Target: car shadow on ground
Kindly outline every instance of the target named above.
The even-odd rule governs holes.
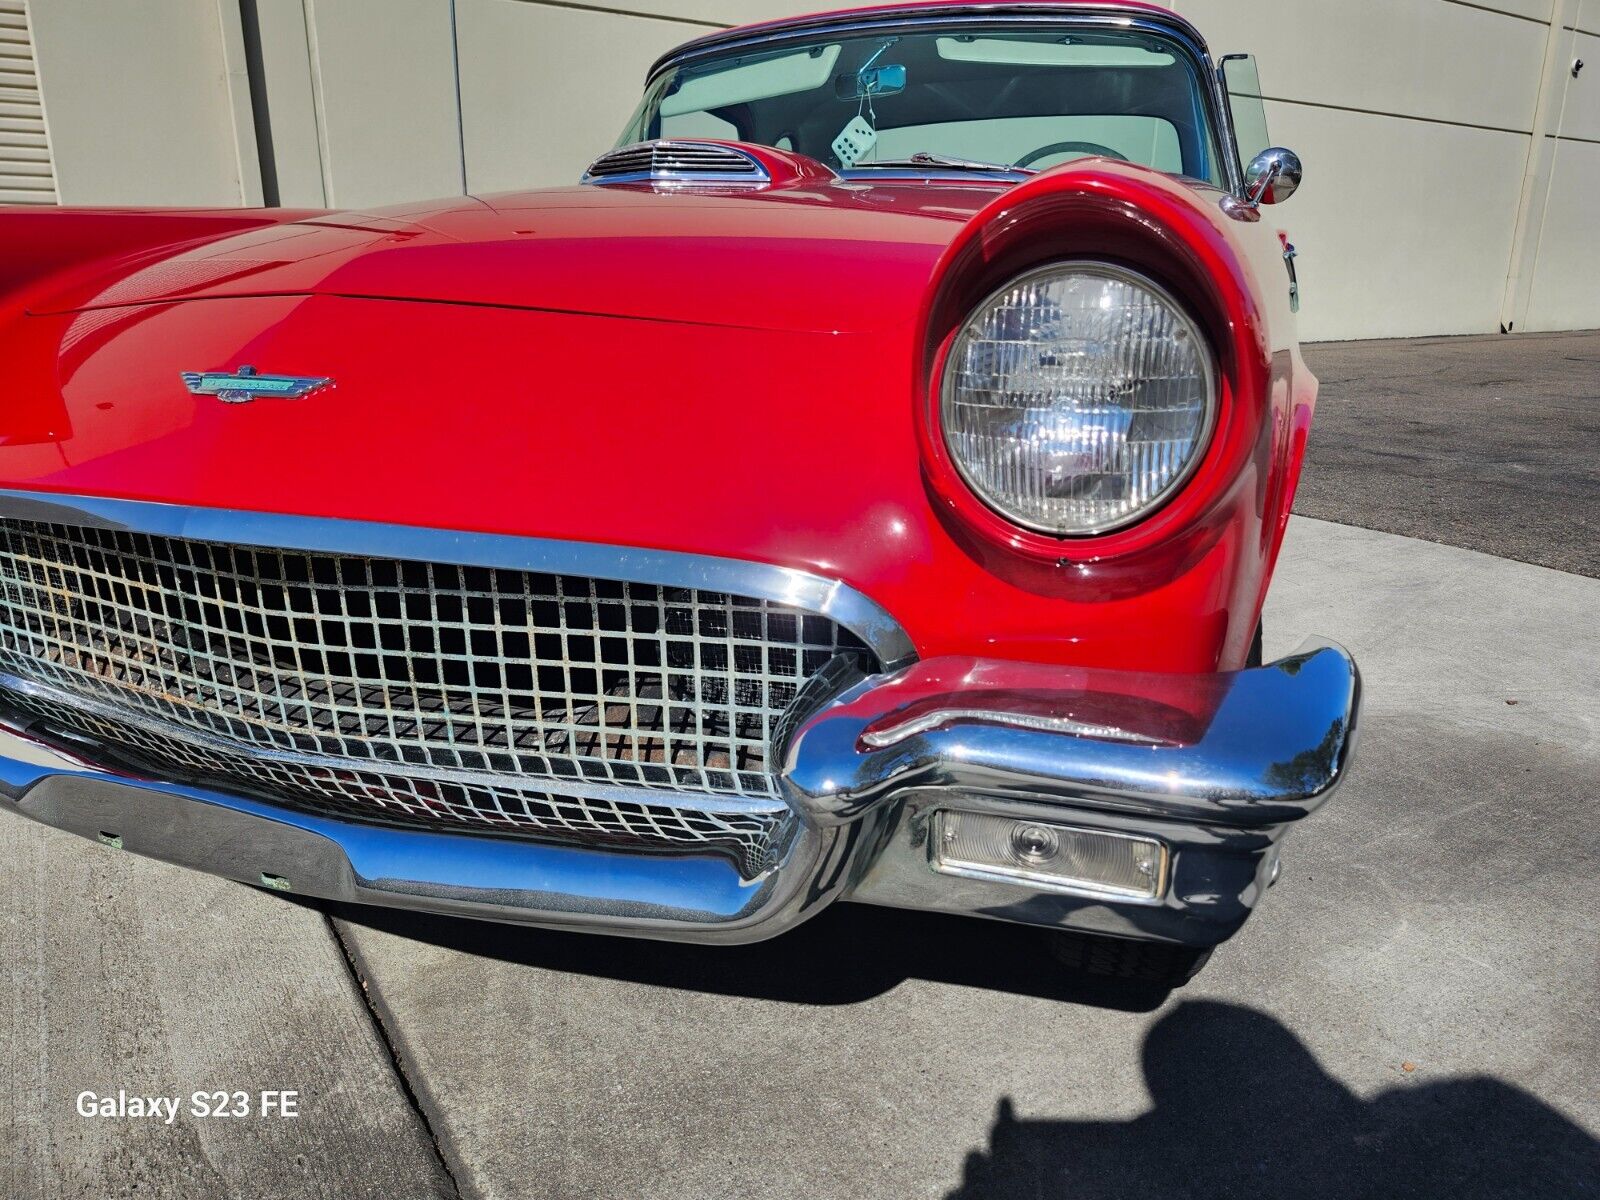
[[[1366,1100],[1331,1076],[1287,1028],[1266,1014],[1223,1002],[1181,1002],[1151,1028],[1141,1053],[1152,1106],[1146,1114],[1126,1121],[1024,1119],[1009,1100],[1001,1100],[986,1149],[968,1156],[961,1183],[947,1200],[1157,1198],[1164,1200],[1305,1195],[1323,1200],[1387,1197],[1447,1197],[1451,1199],[1600,1196],[1600,1141],[1530,1094],[1491,1077],[1430,1078],[1427,1064],[1406,1075],[1396,1063],[1394,1081]]]
[[[819,1005],[847,1005],[871,1000],[913,977],[1130,1012],[1151,1012],[1165,1001],[1168,990],[1122,980],[1106,980],[1078,974],[1058,964],[1050,954],[1044,933],[1018,925],[840,903],[774,940],[739,946],[709,946],[561,932],[360,906],[326,905],[331,915],[357,925],[473,955],[559,971],[692,991]]]

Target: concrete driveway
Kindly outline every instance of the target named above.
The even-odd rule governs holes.
[[[1371,463],[1422,412],[1444,438],[1455,376],[1361,410],[1355,398],[1428,350],[1405,343],[1323,349],[1311,357],[1330,383],[1326,412],[1358,414],[1318,425],[1306,494],[1313,510],[1477,546],[1478,550],[1296,517],[1266,615],[1269,658],[1316,632],[1344,641],[1364,666],[1368,697],[1361,754],[1345,791],[1289,841],[1283,878],[1252,921],[1186,990],[1168,995],[1074,979],[1055,970],[1028,931],[843,905],[772,944],[716,950],[578,937],[361,910],[335,913],[120,854],[16,819],[0,819],[0,968],[12,997],[0,1044],[0,1189],[9,1196],[141,1195],[667,1197],[1585,1196],[1600,1193],[1600,680],[1600,580],[1570,527],[1600,503],[1595,434],[1552,439],[1489,464],[1480,443],[1525,446],[1527,423],[1593,420],[1596,373],[1577,369],[1550,405],[1482,406],[1489,425],[1459,427],[1457,451],[1415,455],[1404,498]],[[75,1095],[118,1090],[186,1094],[199,1088],[298,1088],[301,1118],[135,1120],[76,1116]],[[1454,343],[1449,371],[1503,379],[1508,366],[1543,380],[1547,355],[1600,354],[1594,337]],[[1541,500],[1540,471],[1564,470],[1572,496]],[[1569,571],[1517,562],[1551,554]],[[1522,504],[1522,524],[1499,520],[1508,504]],[[1462,482],[1470,458],[1483,486]]]

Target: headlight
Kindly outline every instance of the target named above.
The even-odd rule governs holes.
[[[1204,451],[1215,418],[1216,386],[1210,350],[1202,333],[1171,296],[1147,278],[1108,264],[1066,263],[1026,273],[979,304],[956,339],[942,375],[941,418],[946,447],[964,479],[983,501],[1019,526],[1054,535],[1092,535],[1128,525],[1161,504],[1185,481]]]

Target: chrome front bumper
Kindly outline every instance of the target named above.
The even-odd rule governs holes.
[[[703,942],[746,942],[774,936],[838,899],[989,917],[1028,924],[1199,946],[1215,945],[1237,931],[1275,874],[1279,844],[1289,827],[1324,803],[1344,777],[1353,745],[1360,697],[1359,673],[1345,650],[1310,644],[1294,655],[1261,668],[1213,676],[1157,676],[957,658],[935,659],[849,682],[788,736],[782,783],[801,826],[782,863],[756,880],[745,880],[723,856],[629,853],[384,827],[312,815],[178,781],[143,778],[106,766],[91,743],[43,735],[20,717],[0,722],[0,805],[52,826],[164,861],[308,896],[546,926]],[[1161,839],[1170,863],[1161,896],[1146,901],[951,874],[937,869],[930,836],[933,813],[952,807]]]

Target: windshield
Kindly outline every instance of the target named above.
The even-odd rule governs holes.
[[[1149,32],[1064,32],[1062,27],[1028,29],[980,22],[915,31],[888,30],[784,41],[782,48],[738,49],[673,67],[655,78],[619,145],[660,138],[712,138],[745,141],[800,152],[850,174],[910,166],[945,171],[981,170],[988,165],[1035,170],[1089,155],[1107,156],[1221,184],[1221,168],[1197,62],[1176,43]]]

